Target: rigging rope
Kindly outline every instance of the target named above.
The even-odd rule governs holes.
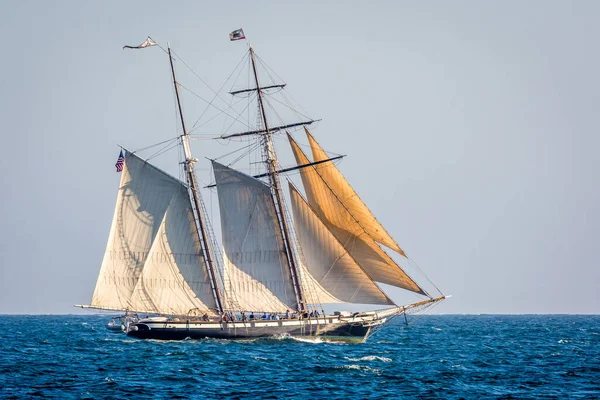
[[[178,86],[187,91],[199,99],[205,102],[210,104],[208,100],[205,99],[187,87],[179,83],[178,82]],[[216,109],[221,113],[226,115],[232,118],[234,118],[234,117],[228,114],[226,110],[221,109],[218,107],[214,105],[211,106]],[[242,115],[238,114],[238,118]]]
[[[192,131],[200,127],[208,122],[208,120],[204,123],[197,127],[196,126],[201,119],[208,110],[209,107],[217,96],[216,92],[215,95],[209,104],[201,114],[193,125],[192,127]],[[244,61],[245,56],[244,56],[225,81],[219,90],[218,93],[220,93],[235,71],[241,65],[242,61]],[[241,72],[242,70],[240,67],[238,74],[238,77]],[[230,102],[228,109],[232,109],[231,103]],[[241,117],[241,113],[239,113],[238,118]],[[226,103],[221,97],[221,100],[225,102],[227,105],[227,101]],[[237,76],[236,79],[237,81]]]
[[[153,154],[147,158],[147,162],[148,161],[176,147],[177,146],[179,146],[179,142],[177,141],[176,143],[167,145]]]
[[[215,97],[209,102],[207,102],[208,104],[207,108],[211,105],[215,98],[217,98],[217,97],[226,104],[228,103],[219,95],[220,91],[225,84],[224,83],[220,90],[219,88],[219,92],[215,92],[191,67],[175,52],[172,49],[172,53],[176,55],[179,60],[194,74],[199,80],[215,94]],[[243,60],[244,60],[245,56],[241,60],[236,67],[236,70]],[[213,107],[217,108],[218,109],[219,108],[213,105]]]
[[[137,152],[142,152],[153,147],[155,147],[177,139],[180,137],[174,137],[176,138],[172,138],[149,146],[138,149],[132,152],[132,154],[139,153]]]

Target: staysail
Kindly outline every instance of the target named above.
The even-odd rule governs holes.
[[[319,219],[295,188],[290,183],[290,196],[296,231],[307,269],[312,277],[318,282],[320,286],[336,298],[343,302],[352,303],[393,305],[394,304],[367,275],[327,228]],[[321,304],[328,300],[320,300]]]
[[[405,256],[404,252],[378,221],[345,178],[333,163],[324,163],[316,167],[321,176],[345,207],[359,222],[362,227],[365,231],[372,239]],[[315,162],[321,161],[329,159],[329,157],[306,128],[305,130]]]
[[[283,312],[288,309],[297,310],[295,294],[288,266],[270,187],[264,183],[252,177],[213,161],[213,168],[217,187],[221,220],[224,255],[223,275],[226,299],[229,307],[235,304],[235,309],[274,312]]]
[[[369,276],[375,281],[391,285],[421,294],[427,295],[415,281],[406,274],[398,264],[394,262],[388,254],[384,252],[374,239],[369,235],[369,230],[364,227],[359,215],[355,215],[338,194],[321,173],[322,169],[326,168],[332,164],[328,162],[311,167],[301,169],[301,177],[310,206],[331,232]],[[288,136],[296,160],[299,165],[308,164],[309,160],[292,137]]]
[[[115,211],[105,255],[91,303],[92,307],[172,314],[187,314],[191,311],[202,312],[216,309],[202,257],[186,186],[181,182],[148,163],[132,153],[125,151],[125,166],[123,170]]]

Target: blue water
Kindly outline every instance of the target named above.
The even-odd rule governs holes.
[[[282,338],[232,341],[212,340],[169,342],[135,340],[104,329],[110,316],[0,316],[0,398],[197,398],[338,398],[343,399],[390,398],[600,398],[600,316],[423,316],[407,327],[397,324],[387,326],[365,344],[314,342]]]

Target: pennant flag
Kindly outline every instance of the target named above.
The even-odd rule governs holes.
[[[231,41],[233,41],[245,39],[245,35],[242,28],[239,29],[234,31],[229,34],[230,40]]]
[[[121,172],[123,168],[124,162],[125,161],[122,150],[121,149],[120,154],[115,165],[116,169],[116,172]]]
[[[122,47],[122,50],[126,49],[124,48],[133,49],[140,49],[148,47],[157,45],[157,43],[153,41],[150,37],[146,37],[148,38],[141,44],[137,46],[131,46],[127,45]]]

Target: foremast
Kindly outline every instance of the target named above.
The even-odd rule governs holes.
[[[303,312],[306,310],[306,304],[304,300],[302,289],[299,279],[298,267],[292,245],[292,241],[284,207],[280,186],[278,166],[278,162],[274,148],[263,101],[262,89],[259,83],[258,75],[256,67],[255,54],[253,48],[249,46],[250,57],[256,88],[259,109],[264,128],[264,132],[260,135],[265,155],[265,162],[271,189],[271,193],[275,206],[279,229],[281,231],[286,259],[289,268],[296,297],[298,311]]]
[[[206,224],[203,218],[201,202],[198,193],[198,188],[194,168],[194,164],[198,160],[192,157],[189,135],[186,129],[182,109],[178,87],[175,74],[172,53],[169,45],[168,52],[173,81],[182,128],[181,142],[184,152],[185,159],[184,163],[185,175],[188,186],[188,193],[191,200],[192,208],[193,213],[202,253],[208,274],[212,292],[219,315],[223,313],[223,307],[220,293],[218,288],[214,265],[212,256]]]

